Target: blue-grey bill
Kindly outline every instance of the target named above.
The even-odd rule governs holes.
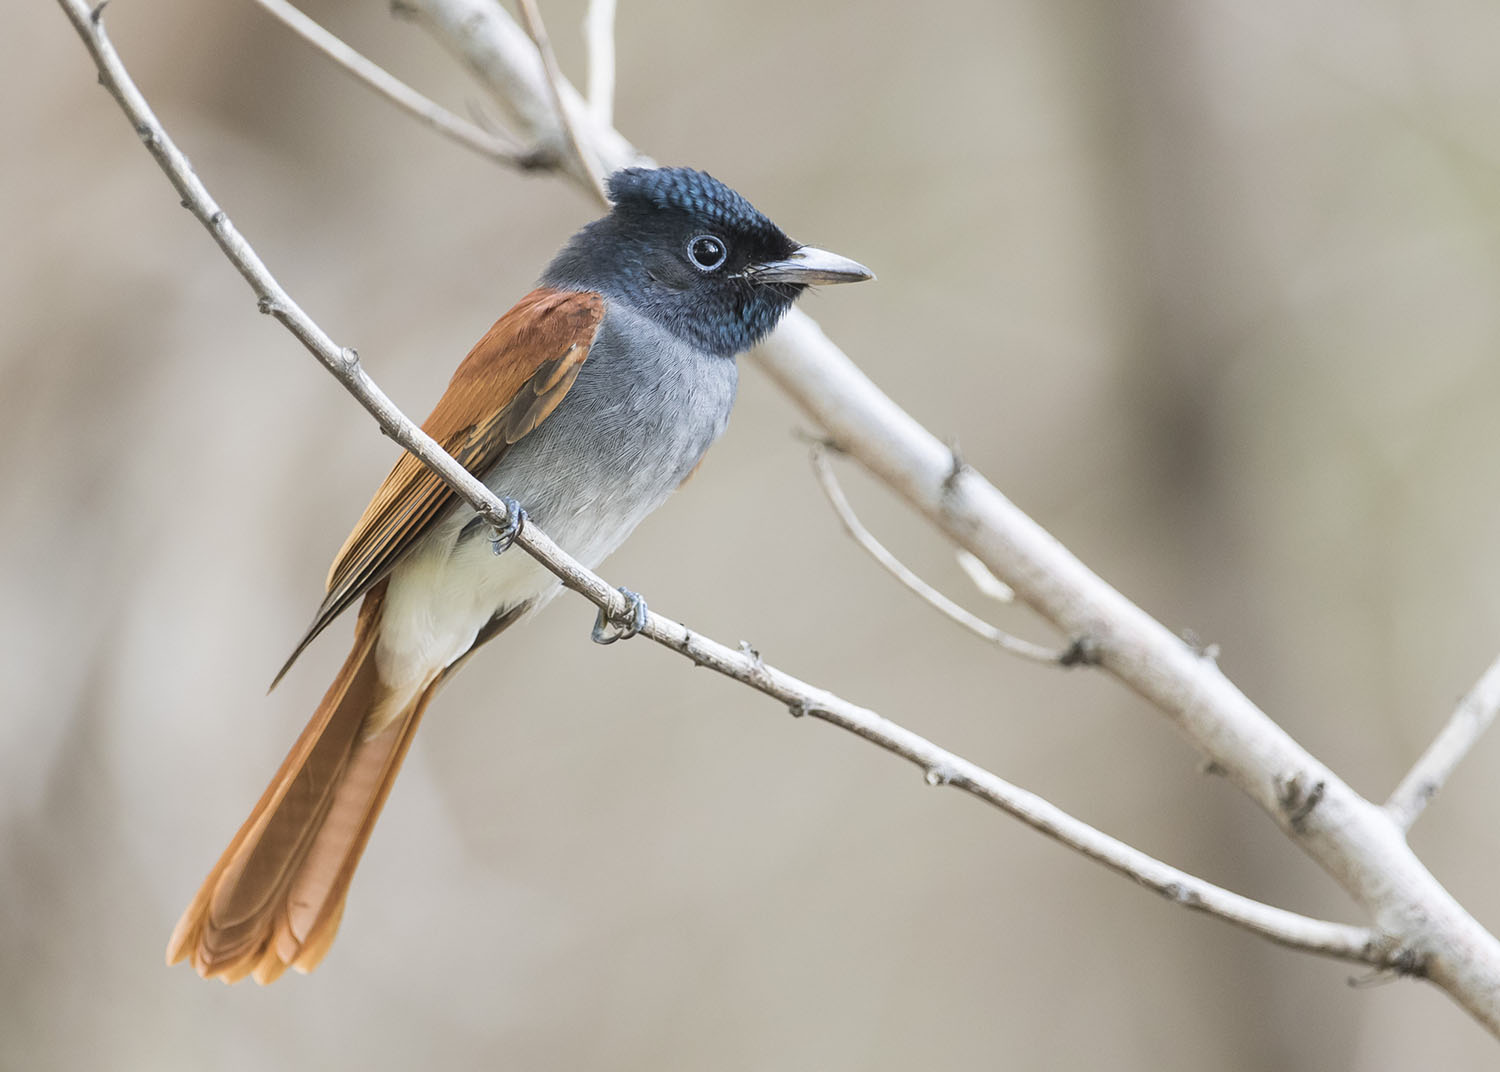
[[[745,273],[756,282],[782,282],[815,285],[846,283],[875,279],[874,273],[856,261],[816,247],[802,246],[786,259],[754,266]]]

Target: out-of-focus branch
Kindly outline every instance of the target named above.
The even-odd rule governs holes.
[[[607,206],[609,201],[598,162],[580,135],[577,124],[562,90],[564,79],[535,0],[517,0],[529,33],[541,59],[551,100],[581,174],[597,197],[601,205]]]
[[[391,0],[392,13],[420,24],[472,74],[506,116],[513,129],[526,132],[537,147],[553,149],[560,157],[567,151],[567,140],[540,55],[533,41],[496,0],[473,0],[461,5],[430,4],[419,0]],[[555,86],[572,117],[579,122],[579,137],[591,147],[604,174],[631,165],[648,166],[652,163],[608,123],[599,122],[573,87],[565,79]]]
[[[1380,939],[1352,949],[1370,933],[1352,927],[1335,946],[1344,955],[1430,978],[1494,1033],[1500,1034],[1500,944],[1462,909],[1416,858],[1387,812],[1360,797],[1291,739],[1206,660],[1100,579],[875,387],[804,315],[793,314],[757,354],[763,368],[848,452],[1017,591],[1019,596],[1069,635],[1092,638],[1101,664],[1154,704],[1370,912]],[[98,17],[78,0],[59,0],[90,49],[106,83],[184,200],[257,293],[263,310],[275,316],[352,391],[390,435],[435,470],[492,525],[504,524],[504,509],[493,495],[402,416],[361,369],[354,351],[337,348],[280,288],[171,144],[105,39]],[[925,768],[929,782],[962,787],[1047,831],[1048,823],[1005,801],[1019,790],[878,716],[766,666],[753,652],[736,652],[652,614],[643,632],[669,647],[776,698],[794,710],[839,725]],[[536,122],[517,124],[537,137],[557,130],[557,106],[537,92],[577,101],[566,82],[548,81],[536,52],[497,6],[477,0],[402,0],[462,56],[513,116],[531,114]],[[565,556],[537,529],[525,529],[517,542],[571,587],[617,618],[626,612],[624,597]],[[588,118],[586,136],[607,169],[641,159],[627,141]]]
[[[1067,635],[1086,641],[1102,666],[1159,709],[1210,761],[1259,805],[1293,841],[1316,860],[1376,921],[1382,932],[1400,937],[1410,964],[1445,990],[1493,1033],[1500,1035],[1500,943],[1457,903],[1416,857],[1386,810],[1364,799],[1292,739],[1203,656],[1093,573],[1052,536],[879,390],[807,315],[795,310],[751,356],[840,449],[848,453],[1017,592],[1017,596]],[[518,28],[488,0],[400,0],[509,107],[558,122],[545,105],[551,92],[540,66],[517,63],[509,41]],[[627,141],[591,119],[588,137],[605,172],[640,159]]]
[[[1500,658],[1497,658],[1460,702],[1447,724],[1401,782],[1386,803],[1385,808],[1400,829],[1409,830],[1431,799],[1438,793],[1457,766],[1475,745],[1500,712]]]
[[[547,155],[527,151],[511,139],[486,130],[444,108],[407,85],[368,59],[285,0],[255,0],[259,5],[348,73],[389,100],[401,109],[450,139],[502,164],[523,169],[537,168],[553,162]]]
[[[585,35],[588,57],[588,74],[587,93],[590,112],[596,122],[605,125],[612,124],[615,86],[615,44],[614,29],[617,0],[591,0],[585,20]]]
[[[782,702],[797,716],[810,715],[847,730],[921,767],[929,784],[960,787],[1086,855],[1189,908],[1213,914],[1280,944],[1384,968],[1400,969],[1405,965],[1399,945],[1369,929],[1306,917],[1245,898],[1170,867],[1072,817],[1043,800],[878,715],[766,664],[752,648],[731,649],[654,612],[648,612],[641,634]],[[91,11],[79,0],[59,0],[93,55],[104,85],[111,91],[191,212],[202,222],[258,296],[261,308],[281,321],[377,420],[383,431],[419,458],[493,526],[504,526],[507,514],[501,500],[400,412],[364,372],[353,349],[340,348],[291,299],[218,206],[139,93],[103,30],[99,7]],[[525,524],[514,541],[568,586],[614,617],[625,614],[628,605],[622,594],[561,550],[537,526]]]
[[[973,614],[944,595],[903,563],[871,534],[853,510],[828,461],[826,448],[819,445],[812,450],[812,463],[820,485],[847,533],[883,568],[902,584],[942,614],[979,637],[1017,656],[1048,664],[1064,665],[1068,651],[1059,651],[1015,637]]]

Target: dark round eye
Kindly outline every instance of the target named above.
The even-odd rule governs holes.
[[[722,266],[727,258],[728,252],[726,244],[716,236],[704,234],[692,238],[688,244],[689,257],[698,268],[704,271],[713,271]]]

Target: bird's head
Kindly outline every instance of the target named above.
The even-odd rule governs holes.
[[[614,173],[607,182],[613,211],[581,230],[556,258],[544,277],[545,283],[594,290],[627,303],[681,337],[713,353],[731,357],[749,348],[769,332],[807,286],[873,279],[873,275],[859,263],[793,240],[742,196],[705,173],[685,168],[629,168]]]

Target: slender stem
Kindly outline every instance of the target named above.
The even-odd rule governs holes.
[[[562,88],[564,80],[539,10],[534,0],[517,0],[529,34],[535,44],[542,62],[550,95],[568,142],[572,149],[581,175],[586,179],[602,205],[608,206],[609,201],[598,163],[580,135],[577,124],[567,106]]]
[[[511,167],[534,168],[543,162],[533,153],[526,151],[513,140],[488,131],[442,107],[395,77],[359,53],[285,0],[255,0],[259,5],[345,71],[442,135],[489,158]]]
[[[732,649],[651,611],[640,633],[692,660],[776,699],[797,715],[809,715],[849,731],[922,768],[928,785],[953,785],[993,805],[1085,855],[1191,909],[1210,913],[1281,944],[1337,958],[1382,967],[1401,967],[1403,952],[1396,943],[1369,929],[1307,917],[1245,898],[1167,865],[1091,827],[1049,803],[867,709],[800,680],[766,663],[752,648]],[[354,351],[339,347],[291,299],[217,205],[146,103],[106,36],[96,8],[92,12],[79,0],[59,0],[93,55],[101,77],[189,209],[203,223],[258,296],[261,308],[281,321],[377,420],[383,430],[431,468],[490,524],[504,525],[505,509],[499,498],[402,414],[360,366]],[[627,602],[621,592],[571,558],[537,527],[527,523],[515,542],[565,584],[614,617],[627,613]]]
[[[585,20],[585,37],[588,53],[588,69],[587,96],[591,113],[598,124],[612,125],[616,76],[614,25],[617,5],[616,0],[591,0]]]
[[[812,464],[820,485],[846,531],[873,559],[902,584],[942,614],[976,635],[1017,656],[1048,664],[1061,665],[1067,652],[1052,649],[1013,636],[973,614],[936,589],[903,563],[874,537],[856,515],[827,460],[825,447],[815,447],[812,453]]]
[[[1444,728],[1403,779],[1385,804],[1385,808],[1400,829],[1407,831],[1500,713],[1500,658],[1497,658],[1460,702]]]

